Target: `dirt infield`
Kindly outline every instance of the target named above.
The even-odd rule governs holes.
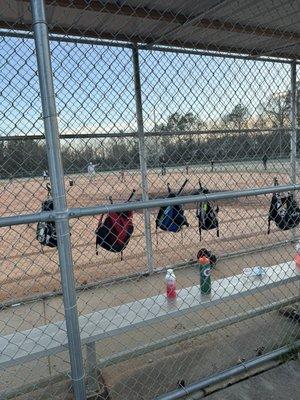
[[[161,267],[194,259],[199,247],[208,247],[220,255],[267,244],[289,238],[290,232],[280,232],[273,226],[272,234],[267,236],[267,218],[269,195],[226,202],[220,202],[220,238],[216,237],[215,231],[205,232],[200,244],[194,205],[189,206],[186,213],[190,226],[181,233],[174,234],[161,231],[155,233],[155,219],[157,210],[151,211],[151,225],[154,267]],[[57,253],[56,249],[45,248],[44,253],[35,238],[36,224],[1,228],[0,252],[1,256],[0,293],[0,301],[15,299],[37,293],[60,290],[60,281]],[[101,250],[98,257],[95,253],[95,228],[97,224],[97,217],[87,217],[71,220],[72,241],[76,283],[83,284],[117,276],[125,275],[137,272],[146,272],[147,268],[144,234],[143,212],[134,214],[135,231],[121,261],[119,255]],[[155,171],[150,171],[148,176],[150,197],[162,197],[166,190],[166,183],[169,182],[174,189],[178,188],[187,177],[189,182],[186,188],[186,193],[192,193],[198,186],[199,177],[212,190],[232,190],[271,185],[273,174],[261,171],[219,171],[202,173],[198,170],[194,169],[186,176],[183,170],[172,169],[163,177]],[[137,198],[141,197],[140,175],[135,171],[125,172],[125,182],[121,182],[121,176],[117,173],[109,173],[97,174],[92,180],[86,175],[70,176],[65,178],[69,208],[107,203],[110,194],[116,202],[125,200],[133,187],[137,190]],[[18,180],[0,182],[1,203],[0,208],[1,216],[31,213],[39,210],[46,193],[42,179]],[[281,184],[289,182],[288,173],[277,174]],[[223,276],[239,272],[228,270],[217,273]],[[70,180],[74,180],[74,186],[69,185]]]

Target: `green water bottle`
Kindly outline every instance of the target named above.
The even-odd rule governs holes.
[[[200,284],[201,294],[210,294],[211,292],[211,274],[210,261],[207,257],[203,256],[202,255],[199,259],[199,264],[200,280]]]

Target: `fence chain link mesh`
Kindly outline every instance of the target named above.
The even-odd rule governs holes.
[[[0,399],[83,399],[74,372],[81,370],[69,353],[66,320],[71,316],[65,299],[71,294],[62,288],[61,271],[67,269],[69,277],[74,273],[78,314],[72,314],[79,326],[84,372],[84,385],[88,397],[104,400],[150,400],[277,349],[299,343],[299,323],[295,322],[299,297],[299,280],[293,262],[299,237],[300,210],[288,194],[289,190],[298,201],[299,167],[298,115],[300,94],[298,29],[300,5],[292,1],[270,0],[260,3],[253,1],[162,1],[0,0],[0,226],[1,287],[0,294]],[[32,10],[36,7],[45,7],[54,91],[61,148],[49,145],[48,116],[43,113],[35,37],[32,24]],[[70,222],[73,264],[59,262],[62,246],[56,247],[55,224],[66,217]],[[64,185],[68,209],[59,212],[53,207],[51,186]],[[208,258],[212,292],[204,294],[203,282],[209,283],[198,261],[200,248]],[[49,167],[48,160],[58,152],[62,155],[63,176]],[[272,188],[275,182],[279,184],[278,197],[262,188]],[[256,189],[262,192],[246,197],[242,191]],[[176,278],[176,299],[167,298],[173,295],[174,274]],[[268,231],[269,206],[273,212]],[[58,232],[59,243],[64,243],[62,233]],[[24,215],[33,215],[28,225]]]

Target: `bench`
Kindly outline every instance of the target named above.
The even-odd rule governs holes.
[[[254,294],[263,290],[267,290],[295,281],[300,278],[295,274],[294,262],[288,262],[271,267],[265,268],[266,274],[261,277],[247,278],[242,274],[218,280],[212,281],[212,291],[210,295],[201,295],[199,285],[178,290],[176,301],[169,301],[163,294],[87,314],[79,317],[79,322],[82,344],[87,344],[87,358],[89,374],[96,363],[96,357],[95,342],[107,337],[120,334],[154,322],[182,315],[191,311],[199,311],[222,302]],[[0,370],[39,358],[56,354],[67,350],[68,345],[65,321],[61,321],[41,326],[0,337]]]

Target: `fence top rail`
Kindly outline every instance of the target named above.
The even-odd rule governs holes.
[[[284,132],[288,132],[295,130],[299,131],[300,128],[286,127],[278,127],[274,128],[259,128],[225,129],[196,130],[190,131],[175,130],[161,131],[151,131],[145,132],[145,137],[152,138],[150,137],[177,136],[186,136],[207,135],[240,134],[255,133],[259,133]],[[74,139],[87,139],[102,138],[106,139],[121,138],[138,138],[138,132],[133,131],[126,133],[102,133],[80,134],[62,134],[58,137],[63,140]],[[45,140],[45,136],[40,134],[36,135],[0,135],[0,141],[29,140]]]
[[[20,215],[9,216],[0,218],[0,227],[33,223],[45,221],[52,221],[71,218],[78,218],[86,216],[91,216],[101,214],[105,214],[109,212],[117,212],[132,211],[157,208],[161,206],[170,206],[178,204],[186,204],[198,202],[213,201],[255,196],[269,194],[275,191],[280,193],[283,192],[300,190],[300,184],[288,184],[290,185],[271,186],[259,188],[252,188],[234,191],[227,191],[205,194],[199,194],[176,197],[177,198],[160,198],[144,201],[137,201],[125,203],[112,204],[75,208],[70,208],[64,212],[58,212],[54,211]]]
[[[189,48],[172,46],[164,46],[154,45],[150,47],[146,44],[138,44],[138,50],[153,51],[165,53],[171,53],[191,55],[232,59],[241,60],[245,60],[285,64],[290,64],[293,59],[277,58],[267,56],[263,56],[232,53],[229,51],[225,52],[208,50],[193,49]],[[69,35],[49,34],[49,40],[55,42],[82,44],[96,46],[116,47],[121,48],[132,49],[135,44],[129,41],[104,40],[99,38],[92,38],[73,35]],[[0,37],[11,37],[23,39],[29,39],[33,40],[33,33],[23,30],[18,31],[14,30],[0,28]],[[298,65],[300,62],[296,60]]]

